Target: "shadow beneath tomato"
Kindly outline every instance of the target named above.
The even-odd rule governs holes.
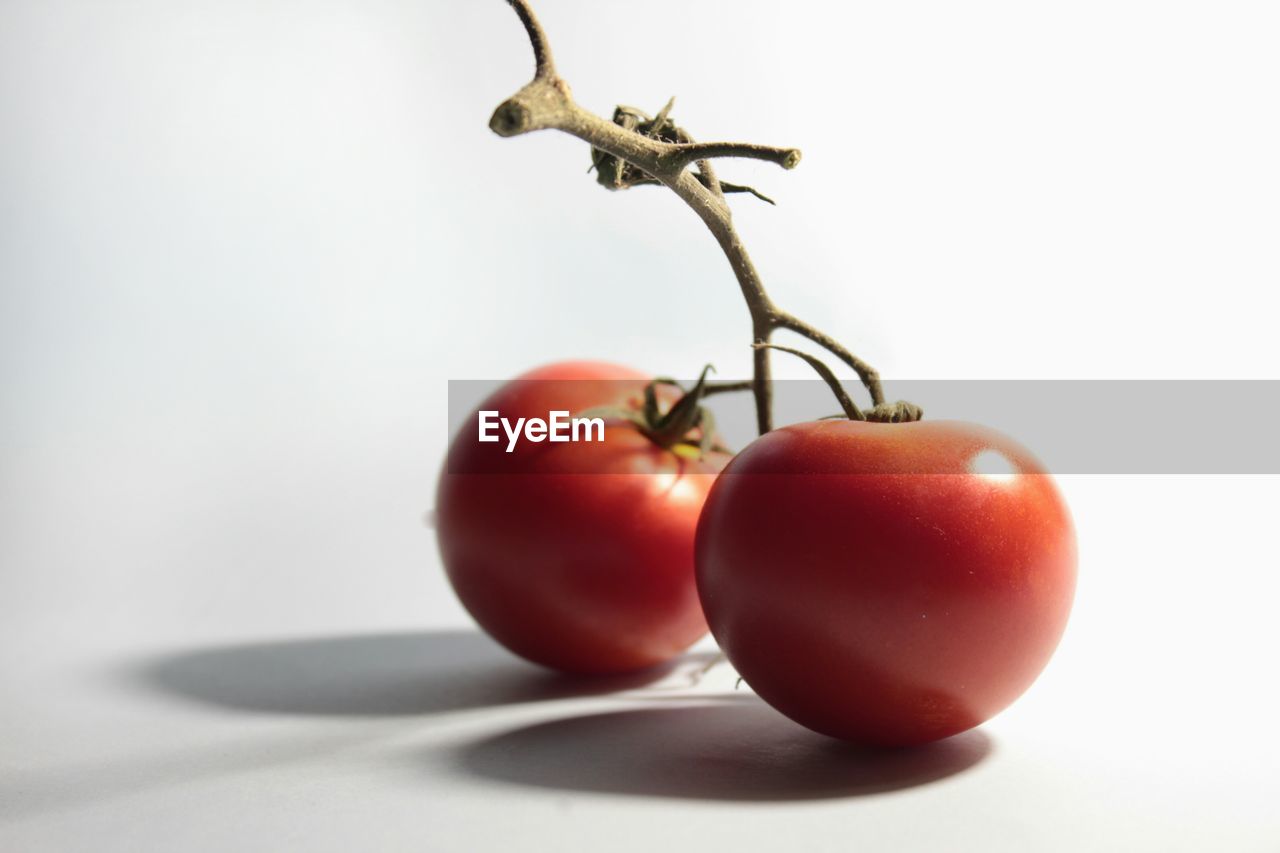
[[[521,728],[471,744],[455,755],[463,771],[488,779],[536,787],[628,795],[735,801],[805,800],[869,795],[924,785],[958,774],[982,761],[992,750],[991,738],[976,729],[936,743],[910,749],[884,750],[861,748],[812,733],[756,700],[681,707],[632,710],[568,718]]]
[[[345,636],[251,643],[185,651],[150,660],[133,669],[131,675],[152,689],[202,704],[248,712],[362,717],[416,715],[592,695],[642,687],[666,675],[675,664],[620,676],[576,677],[550,672],[521,661],[477,631],[442,631]],[[709,656],[696,654],[679,659],[684,665]]]

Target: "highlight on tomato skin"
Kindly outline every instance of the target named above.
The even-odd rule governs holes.
[[[564,443],[522,443],[508,453],[503,445],[478,443],[475,412],[450,447],[436,496],[438,541],[447,576],[464,607],[485,631],[514,653],[543,666],[576,674],[611,674],[647,669],[677,656],[707,632],[694,581],[693,544],[697,520],[710,485],[728,457],[716,452],[698,460],[657,445],[631,423],[609,421],[601,441]],[[497,389],[477,410],[495,410],[509,417],[544,417],[552,410],[583,411],[597,406],[637,406],[651,377],[633,369],[599,362],[563,362],[533,370]]]
[[[822,421],[784,427],[762,436],[738,454],[713,487],[700,520],[696,545],[698,588],[711,631],[731,663],[762,699],[795,721],[823,734],[870,745],[903,746],[938,740],[980,724],[1014,702],[1042,672],[1063,634],[1074,594],[1077,558],[1074,529],[1066,506],[1051,477],[1026,449],[995,431],[965,422],[927,421],[904,424]]]

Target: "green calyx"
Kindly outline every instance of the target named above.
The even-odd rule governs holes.
[[[577,417],[600,417],[610,420],[621,420],[632,424],[654,443],[683,457],[700,459],[713,452],[732,453],[729,449],[716,442],[713,414],[701,403],[707,392],[707,375],[715,369],[709,363],[703,369],[693,388],[686,389],[677,381],[668,377],[656,377],[645,386],[642,407],[609,406],[597,407],[578,413]],[[681,391],[681,396],[664,412],[658,393],[658,386],[672,387]]]

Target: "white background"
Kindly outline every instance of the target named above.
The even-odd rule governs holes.
[[[693,657],[659,682],[596,698],[543,678],[472,633],[444,580],[425,517],[446,440],[446,379],[504,377],[558,357],[599,357],[684,376],[711,360],[729,377],[749,368],[747,318],[723,259],[691,214],[653,187],[612,195],[593,184],[582,144],[554,133],[501,141],[486,130],[490,110],[527,80],[532,61],[515,18],[500,2],[246,2],[1,0],[0,33],[0,844],[5,850],[697,849],[1278,850],[1275,719],[1276,478],[1065,478],[1082,541],[1078,608],[1058,656],[1027,697],[976,734],[916,758],[876,762],[850,755],[761,708],[724,666],[689,688]],[[774,296],[898,378],[1279,378],[1275,325],[1280,217],[1280,16],[1268,2],[884,3],[541,0],[537,5],[578,100],[606,115],[617,101],[654,109],[676,93],[676,119],[699,136],[801,146],[798,170],[726,162],[721,177],[757,185],[780,205],[735,199],[739,228]],[[1248,401],[1193,400],[1182,412],[1098,412],[1100,418],[1249,418]]]

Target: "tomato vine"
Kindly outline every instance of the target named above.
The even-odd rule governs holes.
[[[800,163],[800,150],[747,143],[694,141],[688,133],[668,123],[670,103],[653,120],[631,108],[619,107],[612,122],[582,107],[573,99],[568,83],[557,72],[547,36],[526,0],[507,0],[523,24],[535,54],[534,79],[495,109],[489,127],[500,136],[510,137],[545,129],[559,130],[590,143],[597,168],[607,156],[619,165],[602,183],[618,190],[639,183],[659,183],[669,188],[697,214],[715,238],[733,270],[750,313],[753,338],[753,375],[750,386],[755,398],[758,431],[763,434],[773,429],[770,350],[778,349],[801,356],[816,368],[822,362],[797,350],[769,345],[773,333],[780,329],[796,333],[831,353],[855,371],[871,398],[871,408],[864,412],[853,405],[825,364],[819,372],[832,387],[850,419],[892,422],[919,420],[923,411],[909,402],[886,403],[879,373],[832,337],[774,304],[734,227],[725,192],[756,191],[720,182],[711,161],[718,158],[746,158],[768,161],[790,170]],[[623,173],[630,166],[630,179]]]

